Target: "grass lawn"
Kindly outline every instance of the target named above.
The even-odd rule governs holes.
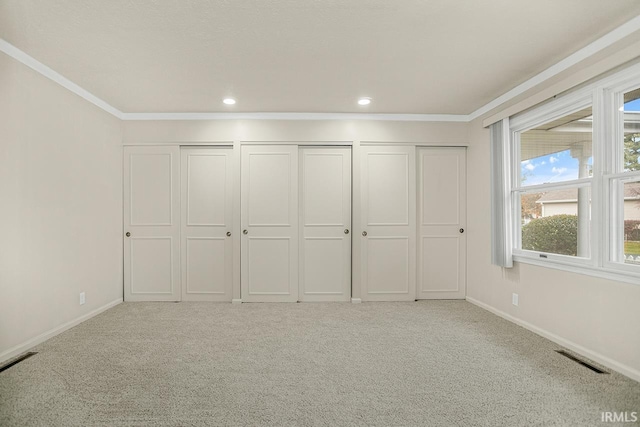
[[[640,255],[640,241],[625,241],[624,244],[624,253],[627,254]]]

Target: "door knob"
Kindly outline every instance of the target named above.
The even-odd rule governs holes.
[[[464,229],[462,228],[460,228],[459,231],[460,233],[464,233]]]
[[[230,232],[226,232],[226,236],[229,237],[233,234]]]
[[[131,235],[131,233],[130,232],[126,232],[125,236],[126,234],[126,237],[130,237]]]
[[[243,232],[243,234],[247,235],[248,234],[248,230],[244,229]]]
[[[344,232],[344,234],[349,234],[349,230],[347,229],[345,229]]]
[[[367,236],[367,232],[365,231],[364,231],[361,233],[363,234],[361,235],[366,237]]]

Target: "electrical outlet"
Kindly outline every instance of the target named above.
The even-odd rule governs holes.
[[[519,304],[519,297],[517,293],[513,293],[512,296],[512,303],[514,306],[518,306]]]
[[[80,305],[81,305],[85,304],[86,300],[85,296],[85,292],[81,292],[79,295],[79,301]]]

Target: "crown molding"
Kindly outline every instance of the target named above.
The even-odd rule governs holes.
[[[1,38],[0,39],[0,50],[4,53],[56,83],[105,111],[120,119],[123,117],[123,113],[103,100],[71,81],[55,71]]]
[[[283,112],[219,113],[124,113],[86,90],[6,41],[0,38],[0,50],[11,57],[121,120],[128,121],[175,120],[355,120],[433,122],[469,122],[481,116],[552,78],[618,42],[630,35],[640,30],[640,15],[629,21],[550,67],[469,114],[391,114],[357,113],[305,113]]]
[[[512,89],[468,115],[469,121],[473,120],[509,101],[540,84],[552,78],[573,66],[613,45],[628,36],[640,30],[640,15],[636,17],[572,54],[538,74]]]
[[[308,113],[286,112],[249,112],[247,113],[124,113],[122,119],[126,121],[163,120],[362,120],[385,121],[404,121],[427,122],[468,122],[468,115],[440,114],[386,114],[364,113]]]

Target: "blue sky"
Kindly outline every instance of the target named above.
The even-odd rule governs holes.
[[[631,111],[640,112],[640,98],[635,100],[634,100],[624,104],[624,111]]]
[[[523,184],[530,185],[564,181],[578,178],[578,160],[571,157],[570,150],[560,152],[535,158],[521,162],[521,175],[524,179]],[[590,158],[588,163],[592,164],[592,158]]]
[[[521,175],[524,179],[523,184],[530,185],[534,185],[546,183],[559,182],[578,178],[578,160],[571,157],[569,149],[561,152],[543,156],[521,162]],[[640,98],[625,104],[624,111],[635,111],[640,112]],[[590,158],[588,163],[592,165],[594,159]]]

